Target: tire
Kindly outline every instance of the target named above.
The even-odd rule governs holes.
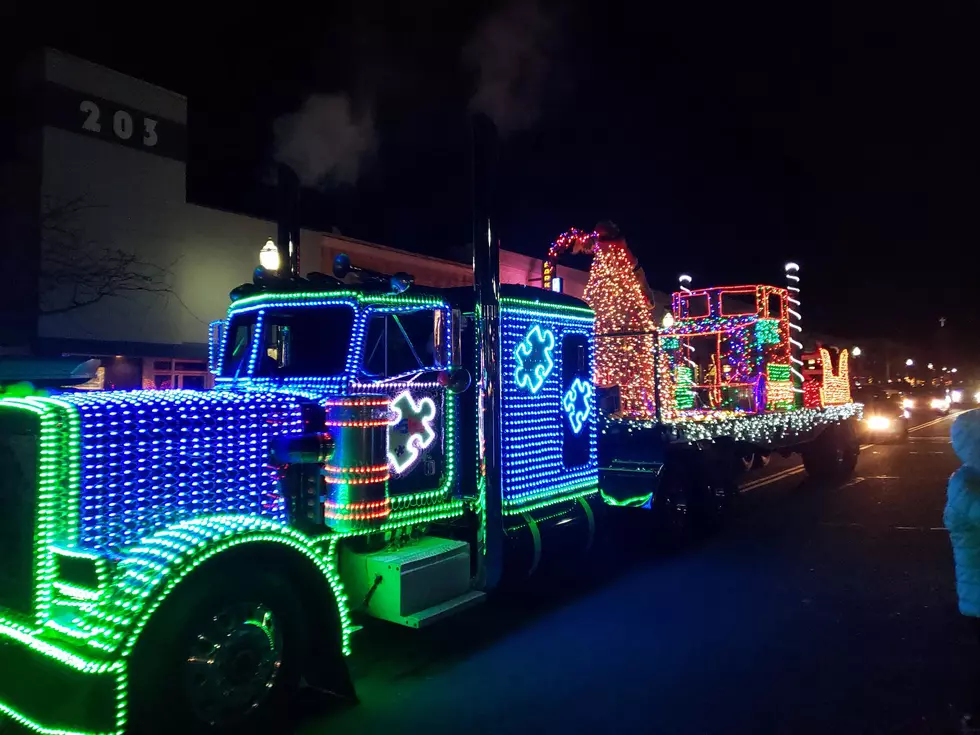
[[[804,467],[812,479],[833,481],[845,479],[854,472],[861,448],[852,423],[844,423],[833,427],[829,427],[814,440],[804,447],[801,453]]]
[[[757,456],[754,452],[739,456],[740,463],[744,472],[748,472],[756,467],[756,458]]]
[[[728,453],[707,451],[691,458],[693,463],[689,477],[690,482],[689,493],[693,510],[692,522],[697,529],[703,532],[714,532],[723,527],[739,494],[737,475],[732,469],[733,464]]]
[[[686,479],[678,461],[664,468],[664,474],[657,489],[653,505],[653,529],[655,546],[664,551],[674,551],[684,544],[691,532],[691,519]]]
[[[136,733],[188,733],[218,735],[282,730],[286,703],[294,697],[299,684],[308,639],[306,618],[300,603],[285,579],[265,569],[239,569],[223,564],[211,569],[202,568],[175,589],[153,616],[135,648],[131,678],[133,719]]]
[[[755,456],[755,460],[753,465],[753,469],[762,469],[767,468],[771,460],[771,453],[767,452],[756,452]]]

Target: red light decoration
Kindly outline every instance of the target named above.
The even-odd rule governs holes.
[[[352,503],[348,504],[338,504],[328,500],[323,502],[324,514],[326,518],[343,521],[359,521],[374,520],[387,517],[391,514],[391,502],[389,497],[385,499],[377,501]]]
[[[330,399],[323,401],[322,405],[326,406],[347,407],[363,407],[367,406],[372,407],[388,406],[390,401],[386,398],[362,397],[356,397],[354,398]]]
[[[803,399],[805,408],[818,408],[822,407],[821,394],[821,382],[812,378],[807,378],[803,384]]]
[[[368,474],[387,473],[389,469],[389,465],[385,464],[380,465],[366,466],[340,467],[328,464],[324,464],[323,469],[327,471],[340,473],[363,474]]]
[[[852,402],[850,389],[849,368],[849,355],[846,349],[841,351],[839,358],[839,365],[835,374],[829,351],[825,347],[819,349],[823,378],[820,393],[822,406],[840,405]]]
[[[388,426],[389,422],[386,418],[379,420],[325,420],[323,425],[333,428],[367,428]]]

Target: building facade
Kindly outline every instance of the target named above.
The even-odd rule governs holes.
[[[224,314],[230,289],[250,279],[260,246],[276,231],[273,223],[195,205],[186,199],[187,100],[178,94],[47,48],[25,63],[20,80],[20,98],[27,111],[17,122],[16,141],[2,161],[2,245],[15,264],[18,277],[1,295],[0,349],[7,355],[95,357],[103,364],[92,388],[201,387],[209,382],[206,362],[208,323]],[[314,240],[318,233],[303,233]]]
[[[27,61],[20,73],[18,114],[10,127],[11,143],[0,158],[0,234],[10,277],[0,293],[0,382],[16,377],[17,369],[50,375],[52,368],[38,368],[39,360],[72,357],[75,362],[94,359],[98,368],[85,388],[198,388],[210,385],[207,361],[208,324],[224,316],[232,288],[251,279],[262,245],[276,234],[276,223],[198,205],[187,200],[187,100],[183,96],[107,68],[46,48]],[[303,269],[331,273],[333,258],[347,252],[354,264],[382,272],[411,272],[420,285],[448,287],[472,284],[471,264],[413,253],[338,235],[302,230],[301,239]],[[502,282],[540,285],[542,260],[503,250],[500,257]],[[581,297],[589,274],[559,265],[564,291]]]

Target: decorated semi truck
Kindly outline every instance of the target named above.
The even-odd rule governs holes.
[[[0,398],[0,700],[0,715],[40,733],[228,732],[275,721],[299,686],[355,698],[345,663],[364,615],[415,628],[430,625],[481,602],[497,585],[589,551],[602,524],[615,524],[626,514],[654,520],[629,527],[656,538],[674,538],[691,525],[714,526],[737,490],[732,467],[749,449],[800,451],[814,473],[844,476],[857,460],[854,404],[749,412],[732,408],[697,415],[686,407],[677,348],[662,343],[688,334],[679,326],[664,335],[608,329],[605,307],[546,289],[499,284],[498,249],[485,211],[479,210],[473,288],[433,289],[413,286],[411,276],[361,270],[341,256],[330,274],[297,275],[298,227],[280,227],[283,274],[258,269],[254,281],[235,290],[226,319],[212,328],[213,390],[103,392]],[[661,370],[660,378],[612,385],[610,344]]]

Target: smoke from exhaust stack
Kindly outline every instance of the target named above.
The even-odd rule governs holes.
[[[476,77],[476,90],[470,101],[471,111],[487,114],[502,133],[513,133],[532,126],[540,115],[542,103],[554,79],[555,66],[552,59],[560,35],[556,18],[545,11],[540,0],[511,0],[503,9],[486,20],[463,50],[463,61]]]
[[[297,112],[284,116],[275,121],[274,127],[276,160],[289,166],[294,170],[304,186],[318,187],[340,184],[352,184],[357,181],[366,158],[376,149],[376,136],[373,116],[369,113],[356,113],[349,97],[342,95],[315,94],[308,97]]]

